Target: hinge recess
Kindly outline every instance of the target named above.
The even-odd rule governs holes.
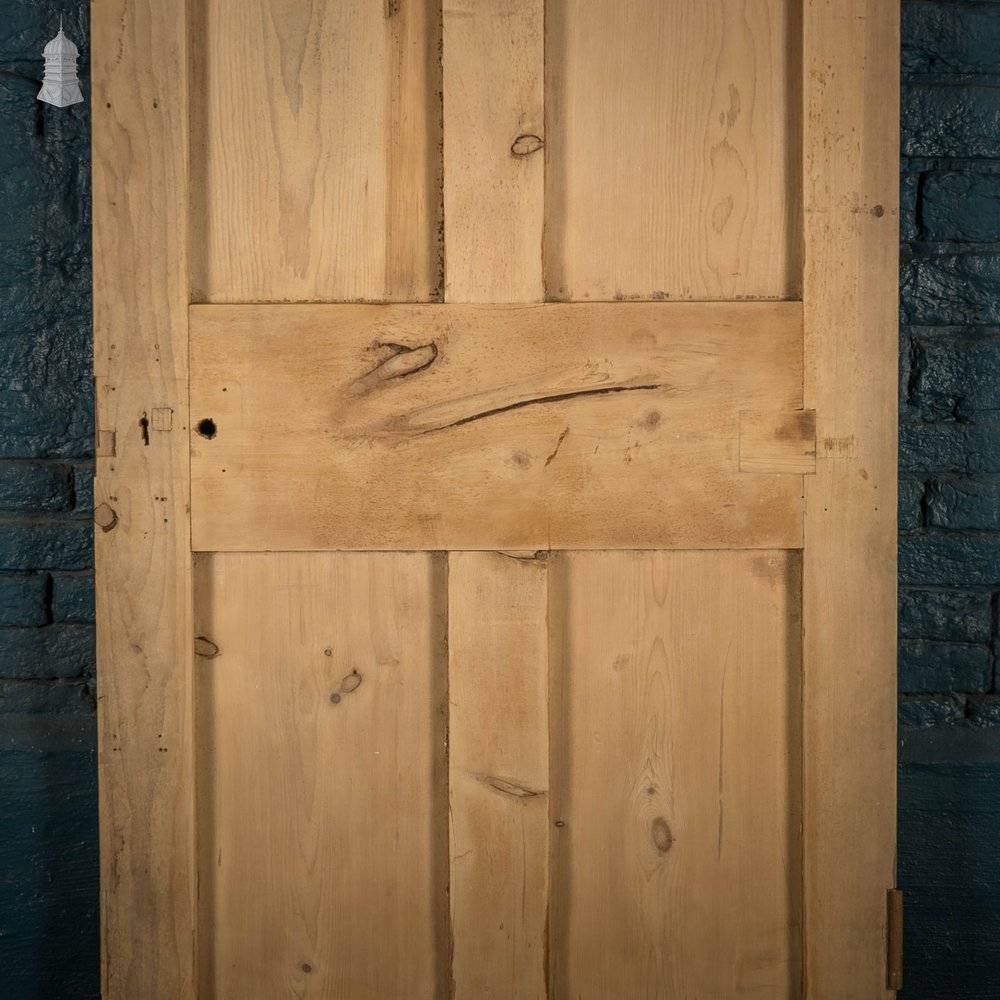
[[[903,956],[903,892],[897,889],[890,889],[887,894],[887,989],[892,990],[900,990],[902,986]]]

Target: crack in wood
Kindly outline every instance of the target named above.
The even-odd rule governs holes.
[[[570,427],[568,425],[560,435],[553,450],[546,459],[544,464],[547,468],[556,457],[562,445],[570,431]]]
[[[626,392],[667,390],[673,388],[667,383],[648,383],[647,384],[606,386],[598,388],[574,390],[518,400],[471,414],[441,425],[429,427],[416,432],[421,435],[431,434],[461,426],[477,421],[530,406],[541,405],[590,396],[598,396]]]
[[[545,795],[543,791],[534,790],[520,784],[492,775],[479,775],[479,780],[497,791],[518,798],[527,799]]]

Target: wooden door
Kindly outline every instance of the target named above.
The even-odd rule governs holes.
[[[894,880],[894,688],[897,9],[874,0],[445,0],[102,0],[94,5],[95,297],[104,991],[107,998],[285,998],[873,998],[888,991],[886,895]]]

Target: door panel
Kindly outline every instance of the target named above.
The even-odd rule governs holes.
[[[195,688],[198,761],[200,996],[239,998],[306,996],[436,998],[448,976],[445,567],[443,556],[417,554],[227,553],[200,556],[195,568],[197,682]]]
[[[608,997],[796,997],[801,995],[801,558],[788,551],[720,552],[600,552],[561,554],[550,569],[550,622],[553,632],[551,725],[553,846],[552,898],[553,996],[593,999]]]
[[[651,5],[594,0],[207,0],[108,0],[95,7],[95,347],[99,432],[97,485],[105,994],[112,1000],[313,997],[341,1000],[670,997],[864,999],[885,994],[885,891],[893,885],[894,261],[896,9],[873,0],[665,0]]]
[[[768,437],[801,461],[815,456],[813,424],[786,412],[801,406],[801,307],[799,303],[687,304],[602,304],[521,307],[403,306],[278,306],[201,307],[191,310],[192,381],[192,518],[195,549],[406,549],[744,547],[802,546],[802,467],[785,470],[766,449]]]

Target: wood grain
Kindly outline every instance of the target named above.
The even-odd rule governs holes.
[[[94,326],[98,453],[95,488],[97,629],[101,860],[102,995],[109,1000],[190,998],[195,992],[195,860],[191,688],[192,632],[187,425],[187,88],[186,3],[176,0],[153,3],[107,0],[93,9]],[[158,410],[171,413],[170,431],[149,432],[150,414]]]
[[[440,284],[440,124],[439,13],[432,4],[391,2],[301,3],[290,0],[214,0],[192,11],[192,36],[199,46],[192,85],[192,277],[193,301],[427,300],[437,297]]]
[[[547,554],[470,552],[449,554],[449,776],[451,831],[451,907],[454,944],[452,970],[456,998],[547,998],[545,941],[548,912],[549,801],[547,573]]]
[[[895,850],[896,574],[898,87],[899,8],[895,5],[863,0],[831,5],[813,0],[805,6],[805,272],[805,406],[817,409],[819,449],[816,475],[806,481],[807,516],[804,579],[805,898],[806,996],[811,1000],[850,1000],[883,996],[886,990],[886,891],[894,885]]]
[[[796,552],[559,553],[550,566],[550,612],[552,624],[552,790],[553,842],[552,996],[588,1000],[616,997],[796,998],[801,996],[800,737],[800,558]]]
[[[531,307],[383,306],[195,307],[192,311],[192,404],[197,418],[215,421],[215,437],[192,436],[194,545],[199,549],[481,549],[715,547],[798,547],[801,543],[801,487],[794,477],[738,471],[739,411],[746,409],[786,409],[801,406],[799,304],[639,304],[544,305]]]
[[[444,11],[444,188],[447,247],[445,293],[448,302],[534,302],[544,300],[541,259],[544,218],[544,113],[543,109],[544,21],[542,0],[501,0],[489,4],[472,0],[449,0]]]
[[[800,289],[801,195],[799,149],[799,15],[794,0],[689,0],[660,4],[615,0],[551,0],[547,7],[547,143],[545,256],[547,297],[558,300],[796,298]]]
[[[773,411],[743,411],[740,415],[740,470],[805,475],[814,474],[816,465],[816,411],[804,410]]]
[[[396,554],[252,554],[203,556],[196,569],[197,629],[218,652],[198,659],[198,711],[202,976],[200,995],[207,997],[324,997],[345,1000],[436,1000],[447,993],[447,818],[445,746],[445,608],[444,560]]]

